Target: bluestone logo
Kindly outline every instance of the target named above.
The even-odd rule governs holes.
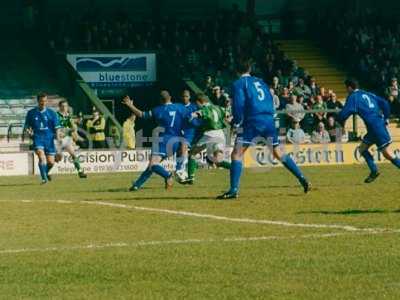
[[[135,58],[125,57],[77,57],[76,62],[76,69],[81,72],[100,71],[146,71],[147,60],[146,57],[139,57]]]

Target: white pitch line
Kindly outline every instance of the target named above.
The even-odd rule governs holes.
[[[38,248],[4,249],[0,251],[0,255],[5,254],[33,253],[36,252],[52,252],[67,251],[90,250],[98,250],[110,248],[128,248],[154,246],[179,245],[188,244],[226,243],[252,242],[261,241],[293,240],[328,238],[344,236],[359,235],[374,235],[396,233],[400,233],[397,231],[384,231],[379,232],[343,232],[320,234],[315,234],[283,236],[272,236],[250,237],[235,237],[220,239],[197,239],[175,240],[165,240],[139,241],[130,243],[126,242],[98,244],[93,244],[69,246]]]
[[[382,228],[361,228],[350,225],[332,224],[293,223],[285,221],[266,220],[243,218],[232,218],[230,217],[198,213],[185,211],[146,207],[138,206],[133,206],[124,204],[100,201],[90,201],[86,200],[82,201],[56,200],[37,200],[33,201],[29,200],[1,200],[5,202],[13,202],[17,201],[26,202],[39,202],[62,203],[80,203],[119,208],[143,211],[153,212],[165,214],[179,215],[181,216],[201,218],[240,223],[261,224],[289,227],[309,228],[330,229],[338,229],[351,232],[368,232],[372,233],[385,232],[400,233],[400,229]]]
[[[380,228],[360,228],[349,225],[327,224],[315,224],[293,223],[285,221],[263,220],[258,219],[240,218],[233,218],[222,216],[183,211],[166,209],[144,207],[140,206],[134,206],[123,204],[99,201],[79,201],[82,203],[103,206],[136,210],[168,214],[184,216],[217,220],[223,221],[240,223],[261,224],[289,227],[312,228],[333,229],[337,229],[354,232],[359,231],[370,232],[372,233],[377,232],[394,231],[390,229]]]
[[[57,200],[58,203],[65,204],[71,204],[72,202],[73,201],[65,200]]]

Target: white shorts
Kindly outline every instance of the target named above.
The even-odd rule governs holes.
[[[211,160],[213,161],[216,152],[223,152],[225,148],[226,142],[226,137],[224,132],[221,128],[220,130],[214,130],[205,132],[198,142],[196,143],[196,147],[202,148],[203,149],[207,149],[207,157]]]
[[[58,144],[57,147],[58,152],[62,152],[63,151],[67,148],[74,145],[74,142],[71,136],[66,136],[61,140],[61,144]]]

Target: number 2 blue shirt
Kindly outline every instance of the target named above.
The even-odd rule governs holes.
[[[374,126],[378,123],[382,123],[382,121],[386,121],[390,116],[390,106],[388,102],[384,99],[372,93],[361,90],[356,90],[350,94],[346,101],[346,103],[344,107],[338,116],[338,122],[344,123],[351,115],[356,114],[360,116],[368,127]]]

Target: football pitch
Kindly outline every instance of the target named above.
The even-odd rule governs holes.
[[[227,189],[229,174],[223,170],[201,170],[194,186],[176,186],[167,193],[160,178],[154,176],[144,190],[133,193],[127,191],[130,183],[138,174],[120,173],[89,176],[88,180],[81,180],[74,176],[53,176],[53,183],[40,187],[38,177],[0,177],[0,299],[26,298],[79,299],[323,299],[400,299],[400,172],[389,165],[381,165],[382,176],[372,185],[364,185],[363,180],[368,173],[365,166],[313,167],[303,169],[313,183],[314,191],[305,196],[295,180],[282,168],[266,171],[246,170],[243,179],[240,199],[233,201],[215,201],[214,197]]]

